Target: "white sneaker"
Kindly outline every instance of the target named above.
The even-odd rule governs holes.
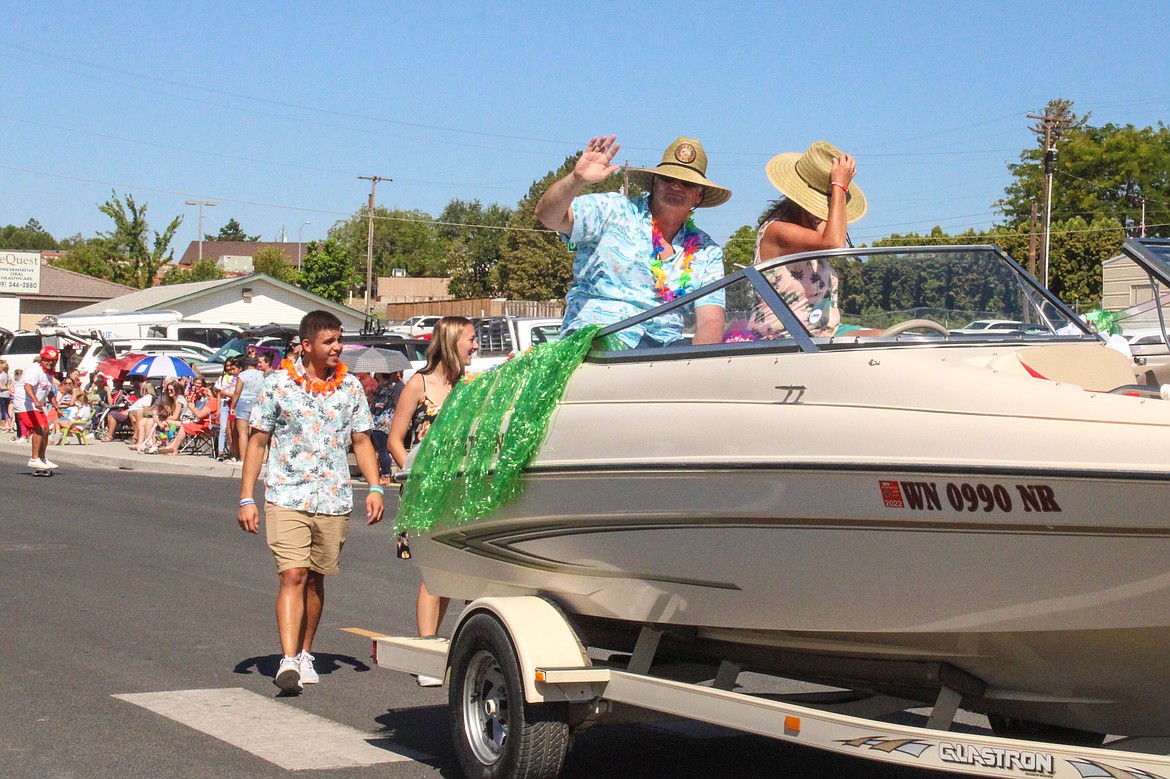
[[[302,688],[298,657],[283,657],[274,679],[274,684],[286,693],[299,693]]]
[[[43,469],[47,466],[38,458],[30,458],[28,461],[27,466],[31,468],[38,469]]]
[[[319,675],[316,671],[314,665],[314,656],[303,650],[297,656],[301,684],[315,684],[319,682]]]
[[[420,674],[416,676],[417,685],[421,687],[441,687],[443,684],[443,680],[435,677]]]
[[[51,461],[46,458],[42,462],[42,467],[46,469],[55,469],[59,467],[57,464]]]

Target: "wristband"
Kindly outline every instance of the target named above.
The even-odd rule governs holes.
[[[831,186],[839,188],[843,193],[848,194],[848,189],[847,185],[845,185],[839,182],[831,182]]]
[[[251,498],[245,498],[240,500],[239,505],[241,507],[252,505],[256,504],[255,500]]]
[[[380,485],[374,485],[369,488],[370,493],[376,493],[384,496],[384,488]]]

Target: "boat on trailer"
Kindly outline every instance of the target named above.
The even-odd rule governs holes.
[[[412,554],[431,593],[472,601],[549,603],[573,639],[565,643],[629,653],[635,671],[649,675],[652,663],[706,662],[727,689],[744,669],[935,707],[941,724],[957,706],[987,715],[997,735],[1101,744],[1106,735],[1170,737],[1170,405],[1140,366],[1105,340],[1001,250],[987,246],[856,249],[788,256],[747,268],[647,313],[602,331],[574,373],[549,423],[547,439],[523,474],[523,492],[491,514],[468,522],[442,521],[412,540]],[[465,733],[485,725],[467,712],[482,704],[483,685],[507,688],[496,672],[504,641],[494,649],[479,632],[463,633],[476,616],[508,626],[491,606],[462,617],[455,637],[480,636],[463,651],[440,650],[457,681],[451,698],[464,712]],[[1155,290],[1170,284],[1170,242],[1127,240],[1124,251],[1148,273]],[[695,306],[718,305],[726,311],[722,337],[695,332]],[[582,698],[606,684],[579,670],[592,664],[583,652],[565,667],[577,668]],[[1011,320],[1020,328],[956,333],[972,320]]]

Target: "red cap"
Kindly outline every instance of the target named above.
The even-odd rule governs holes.
[[[39,353],[39,359],[44,360],[49,360],[55,362],[59,359],[59,353],[58,349],[52,346],[44,346]]]

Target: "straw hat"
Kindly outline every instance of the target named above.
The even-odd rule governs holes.
[[[782,153],[772,158],[766,165],[766,173],[772,184],[787,198],[822,220],[827,220],[831,190],[830,175],[833,159],[842,155],[842,151],[827,142],[818,141],[811,144],[804,153]],[[863,217],[867,209],[866,198],[855,182],[849,182],[846,210],[847,222],[852,223]]]
[[[630,180],[640,187],[648,191],[652,189],[653,177],[657,175],[702,185],[704,190],[702,199],[697,207],[712,207],[720,205],[729,200],[732,194],[730,190],[715,184],[706,178],[708,159],[699,140],[680,136],[667,147],[658,166],[654,168],[629,168],[627,172]]]

